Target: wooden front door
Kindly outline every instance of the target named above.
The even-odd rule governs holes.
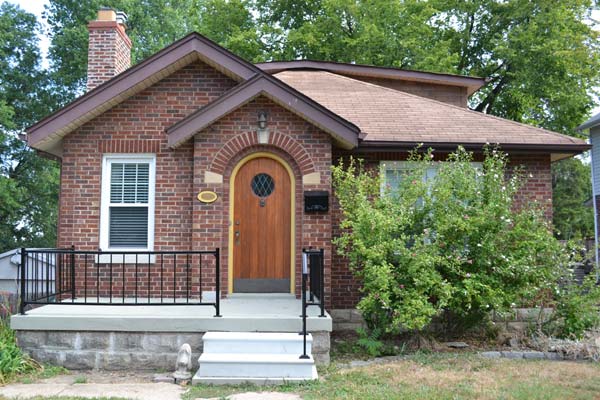
[[[233,291],[242,293],[263,292],[290,292],[291,235],[292,211],[291,207],[292,185],[287,169],[278,161],[265,157],[251,159],[240,167],[234,180],[233,257]]]

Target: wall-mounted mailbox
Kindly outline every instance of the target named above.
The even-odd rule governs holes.
[[[328,211],[328,207],[329,199],[328,201],[329,193],[326,191],[304,191],[304,206],[305,212],[319,212]]]

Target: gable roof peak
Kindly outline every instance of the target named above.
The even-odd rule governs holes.
[[[185,118],[174,124],[166,130],[170,147],[176,147],[206,127],[252,100],[260,96],[265,96],[285,108],[330,134],[333,138],[342,148],[351,149],[357,146],[360,130],[357,126],[276,78],[264,73],[259,73],[252,78],[230,90],[214,101],[200,108]]]
[[[179,69],[195,61],[199,60],[216,69],[222,73],[239,82],[249,79],[255,75],[263,73],[260,69],[200,34],[196,32],[192,32],[137,64],[96,87],[76,99],[66,106],[53,113],[26,129],[28,144],[32,147],[59,157],[62,155],[61,142],[63,137],[85,123],[137,93],[149,87],[157,81],[169,75]]]

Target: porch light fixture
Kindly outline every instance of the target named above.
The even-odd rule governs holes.
[[[267,127],[267,113],[264,111],[260,111],[258,115],[257,121],[258,129],[257,128],[258,142],[261,144],[267,144],[269,140],[269,131]]]

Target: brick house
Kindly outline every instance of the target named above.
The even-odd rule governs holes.
[[[206,259],[203,268],[185,277],[186,293],[233,300],[237,294],[249,293],[266,298],[273,293],[286,293],[295,300],[300,295],[304,248],[323,249],[323,302],[332,315],[354,307],[359,297],[359,288],[343,259],[335,254],[331,241],[338,229],[340,214],[332,195],[330,167],[338,158],[352,154],[387,172],[400,167],[408,152],[420,143],[435,149],[440,160],[459,145],[480,154],[486,143],[497,143],[510,154],[511,163],[523,166],[531,177],[521,192],[521,200],[546,203],[551,217],[551,162],[582,152],[590,147],[582,140],[468,110],[467,99],[486,83],[480,78],[331,62],[298,61],[251,64],[194,32],[130,68],[130,41],[115,12],[103,9],[89,27],[88,91],[78,99],[27,129],[26,141],[33,148],[61,162],[61,179],[58,248],[74,247],[78,252],[74,270],[64,272],[65,288],[75,298],[130,297],[163,297],[163,289],[178,297],[182,286],[176,267],[166,272],[170,279],[156,278],[167,260],[162,252],[171,252],[168,262],[178,266],[185,257],[203,257],[193,252],[220,250],[218,270],[214,258]],[[12,321],[23,337],[38,331],[66,330],[57,321],[53,329],[42,323],[40,308]],[[101,328],[70,319],[73,331],[175,332],[168,330],[124,326],[107,319]],[[40,357],[64,364],[70,353],[49,356],[49,336],[31,341],[30,350]],[[323,321],[309,321],[309,331],[331,331],[331,319],[325,328],[310,325]],[[211,331],[211,327],[182,328],[176,332]],[[85,367],[106,365],[97,357]],[[274,330],[254,325],[247,330]],[[188,252],[177,260],[175,252]],[[110,274],[101,268],[111,264]]]

